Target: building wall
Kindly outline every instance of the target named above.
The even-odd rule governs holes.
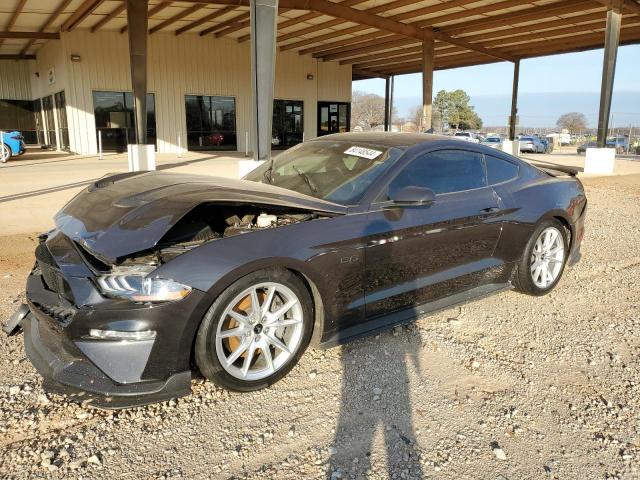
[[[156,108],[157,148],[160,153],[178,152],[178,136],[184,150],[186,146],[186,125],[184,96],[190,94],[233,96],[236,100],[236,127],[239,151],[245,151],[245,135],[250,129],[250,100],[251,94],[250,71],[250,42],[239,43],[232,39],[216,39],[212,36],[154,34],[149,37],[148,91],[155,94]],[[96,90],[131,91],[128,51],[128,37],[115,32],[100,32],[93,34],[87,31],[79,30],[61,34],[61,40],[48,42],[37,54],[36,64],[41,73],[32,86],[35,97],[64,89],[66,93],[71,150],[79,153],[92,154],[97,152],[92,92]],[[305,139],[316,137],[317,101],[326,100],[349,102],[351,98],[351,67],[330,62],[324,63],[310,57],[287,52],[277,55],[275,98],[304,101],[304,117]],[[54,86],[46,84],[46,73],[51,66],[55,66],[56,82]],[[80,55],[81,62],[70,62],[71,54]],[[314,75],[312,80],[307,80],[307,75]]]
[[[0,99],[23,100],[32,100],[32,96],[30,80],[30,68],[35,62],[30,60],[28,61],[0,60]]]

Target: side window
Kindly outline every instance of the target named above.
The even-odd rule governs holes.
[[[518,166],[507,161],[489,155],[485,155],[485,159],[486,163],[488,180],[489,185],[495,185],[515,178],[518,174],[519,168]]]
[[[479,188],[486,186],[485,170],[483,164],[481,154],[463,150],[441,150],[431,152],[414,160],[396,177],[391,182],[389,189],[393,190],[408,186],[420,186],[432,189],[435,194],[451,193]]]

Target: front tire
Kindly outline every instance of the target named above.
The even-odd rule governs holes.
[[[544,295],[551,291],[558,283],[563,273],[565,267],[569,249],[569,234],[566,228],[556,219],[550,219],[542,222],[537,226],[525,249],[523,256],[518,264],[514,277],[514,287],[520,292],[536,296]]]
[[[276,268],[254,272],[240,279],[225,290],[210,307],[198,330],[195,346],[195,360],[198,367],[206,378],[227,389],[239,391],[253,391],[268,387],[285,376],[296,364],[308,345],[312,334],[313,314],[311,298],[303,282],[293,273],[284,269]]]
[[[4,144],[0,144],[0,161],[1,163],[5,163],[10,159],[12,155],[12,151],[10,147],[8,145]]]

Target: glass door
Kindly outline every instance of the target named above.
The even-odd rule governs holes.
[[[287,148],[295,145],[303,141],[304,124],[303,117],[303,101],[291,100],[274,100],[273,111],[272,136],[272,148],[276,149],[281,148]]]
[[[44,128],[43,124],[42,105],[41,99],[37,99],[33,101],[33,108],[37,141],[37,144],[41,145],[45,145],[46,143]]]
[[[317,135],[319,136],[337,133],[349,132],[350,123],[350,104],[345,102],[318,102],[318,128]]]
[[[62,150],[69,150],[69,136],[66,109],[66,101],[65,92],[62,91],[55,94],[54,97],[58,122],[58,131],[60,143],[59,148]]]
[[[187,145],[189,150],[236,150],[237,146],[235,98],[231,97],[195,95],[185,95],[185,102],[187,137]]]
[[[125,152],[129,143],[135,143],[135,133],[134,129],[135,123],[133,95],[129,92],[93,91],[95,125],[97,138],[102,137],[102,146],[104,151]],[[147,143],[156,145],[155,97],[153,93],[147,93]]]
[[[54,112],[53,96],[50,95],[42,98],[42,104],[45,122],[46,144],[51,147],[57,147],[56,133],[55,129]]]

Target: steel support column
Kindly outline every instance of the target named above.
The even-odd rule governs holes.
[[[135,138],[136,144],[147,144],[147,42],[148,20],[147,14],[148,6],[148,0],[126,0],[127,21],[129,42],[129,50],[135,119]]]
[[[597,145],[600,149],[605,147],[608,130],[616,64],[617,52],[619,41],[622,16],[621,11],[621,3],[617,1],[617,5],[607,11],[607,19],[606,24],[604,56],[601,87],[597,139]]]
[[[269,160],[271,153],[274,81],[275,75],[276,38],[277,30],[278,0],[250,0],[251,51],[252,97],[252,140],[254,160]]]
[[[433,90],[434,50],[434,44],[433,33],[431,29],[426,29],[422,45],[423,62],[422,75],[422,94],[423,98],[422,111],[422,120],[421,131],[426,131],[432,128],[432,112]]]
[[[511,108],[511,112],[509,122],[509,140],[514,141],[516,136],[517,114],[518,110],[517,107],[519,80],[520,59],[514,62],[514,69],[512,91]]]
[[[390,77],[390,85],[389,90],[390,88],[389,101],[389,109],[388,113],[389,121],[389,131],[392,131],[393,125],[393,119],[394,97],[394,77],[392,74]]]
[[[385,99],[384,110],[385,108],[384,115],[384,131],[386,132],[390,131],[390,121],[389,123],[390,117],[390,77],[385,77]]]

